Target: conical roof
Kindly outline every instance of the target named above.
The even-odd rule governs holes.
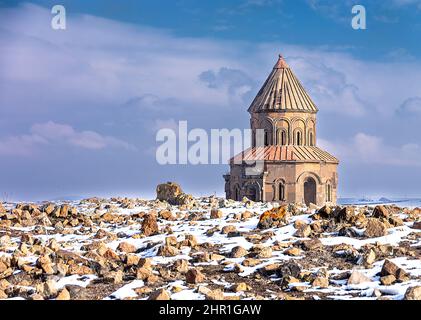
[[[269,146],[248,148],[248,149],[231,158],[231,163],[239,164],[246,161],[285,162],[317,162],[334,163],[338,164],[339,160],[327,152],[315,146],[304,146],[287,145],[283,146]]]
[[[272,71],[252,103],[248,110],[250,112],[257,112],[268,111],[272,112],[281,111],[295,111],[316,113],[318,109],[297,78],[288,65],[283,57],[279,54],[279,58]]]

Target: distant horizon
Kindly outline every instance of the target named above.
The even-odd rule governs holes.
[[[156,200],[156,193],[141,193],[129,192],[127,193],[123,193],[95,194],[91,194],[87,196],[78,195],[56,196],[41,198],[33,197],[35,198],[15,198],[11,197],[6,201],[4,201],[4,197],[0,197],[0,202],[7,202],[11,203],[18,202],[33,202],[56,201],[78,201],[94,197],[107,199],[114,198],[138,198],[146,200]],[[403,196],[371,195],[351,196],[341,196],[339,195],[337,200],[340,202],[346,200],[367,200],[375,202],[379,201],[383,198],[393,201],[410,200],[421,200],[421,196],[417,197],[415,196],[411,197]],[[196,198],[207,197],[215,195],[214,193],[204,193],[200,194],[190,193],[186,190],[182,190]],[[225,198],[225,194],[222,192],[215,194],[219,198]]]

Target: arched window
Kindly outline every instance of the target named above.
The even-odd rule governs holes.
[[[330,184],[327,184],[326,187],[326,200],[327,202],[331,202],[332,200],[332,188]]]
[[[235,194],[235,199],[236,201],[240,201],[240,191],[238,187],[236,187]]]
[[[278,129],[278,145],[285,145],[287,144],[286,131],[282,129]]]
[[[286,131],[282,130],[281,135],[281,145],[285,145],[287,144],[286,135]]]
[[[301,131],[297,130],[296,133],[296,145],[302,145],[302,135]]]
[[[269,140],[268,133],[265,129],[264,136],[264,145],[267,146],[269,145]]]
[[[310,132],[309,137],[309,144],[310,146],[314,146],[313,133],[314,132]]]
[[[285,201],[285,186],[283,182],[282,182],[280,183],[279,184],[279,188],[278,193],[279,191],[278,198],[279,196],[279,201]]]

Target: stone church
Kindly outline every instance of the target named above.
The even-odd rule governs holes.
[[[227,199],[241,200],[244,196],[254,201],[315,204],[320,206],[326,203],[336,204],[338,182],[337,167],[339,163],[338,159],[316,146],[316,116],[318,109],[282,56],[278,60],[269,76],[258,93],[248,110],[251,116],[252,147],[230,159],[230,173],[225,175],[225,190]],[[252,161],[260,161],[263,169],[253,174],[247,169]],[[257,128],[259,133],[263,133],[263,142],[256,144],[256,136]]]

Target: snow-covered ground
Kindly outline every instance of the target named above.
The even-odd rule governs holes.
[[[362,237],[339,236],[337,232],[323,232],[314,235],[322,243],[321,260],[316,259],[313,251],[301,250],[301,254],[293,256],[287,253],[286,249],[301,248],[301,242],[309,239],[295,236],[297,223],[313,224],[312,214],[316,211],[303,208],[301,213],[291,217],[284,226],[263,230],[256,229],[261,214],[271,208],[273,204],[229,202],[219,209],[222,213],[222,218],[210,219],[210,200],[204,197],[197,208],[188,210],[151,201],[136,200],[130,209],[124,208],[117,202],[104,199],[100,204],[72,201],[67,204],[78,209],[79,214],[91,218],[92,226],[86,227],[82,222],[74,226],[66,225],[60,233],[54,223],[43,231],[37,225],[25,227],[19,226],[0,227],[0,237],[11,236],[7,244],[5,237],[0,249],[0,256],[13,257],[21,246],[23,234],[30,234],[45,247],[53,240],[57,241],[61,249],[85,257],[89,252],[85,248],[93,243],[100,241],[120,257],[114,270],[123,270],[123,280],[115,283],[112,292],[105,293],[102,299],[147,299],[151,291],[165,289],[172,299],[206,299],[205,295],[197,290],[199,286],[221,289],[225,298],[258,299],[280,299],[280,293],[297,297],[320,299],[376,299],[378,295],[391,299],[402,299],[408,287],[421,286],[421,260],[419,255],[421,244],[420,230],[412,228],[414,223],[403,213],[399,213],[404,220],[404,225],[388,228],[387,235],[369,238],[363,236],[364,229],[353,228]],[[335,247],[348,244],[356,254],[362,256],[368,246],[379,247],[386,244],[394,250],[387,258],[406,271],[411,277],[406,281],[385,285],[381,284],[379,275],[386,257],[377,255],[376,261],[368,267],[349,261],[347,257],[341,258]],[[327,267],[329,285],[325,288],[313,287],[310,281],[292,282],[285,288],[278,284],[279,274],[264,276],[258,271],[267,266],[294,261],[302,266],[302,272],[316,273]],[[118,249],[123,242],[135,247],[134,257],[151,259],[152,273],[159,278],[155,282],[136,279],[136,268],[128,268],[123,262],[127,254]],[[47,277],[55,279],[57,291],[69,285],[82,287],[97,286],[102,280],[103,275],[95,272],[91,274],[61,276],[56,273]],[[152,211],[169,210],[176,216],[175,220],[158,218],[160,233],[146,237],[141,234],[142,219],[135,216],[141,212],[148,213]],[[204,282],[195,284],[187,283],[184,273],[173,272],[167,277],[162,275],[162,269],[171,270],[174,261],[187,259],[189,269],[199,269],[205,276]],[[351,273],[355,268],[371,280],[357,285],[349,285],[346,279],[335,281],[334,276],[340,273]],[[177,243],[178,253],[172,256],[159,256],[158,251],[169,236],[174,237]],[[262,258],[255,258],[250,253],[257,245],[272,248],[270,255]],[[29,251],[20,258],[34,268],[40,253]],[[11,277],[4,278],[13,286],[22,287],[17,279],[23,270],[15,268]],[[32,294],[40,280],[36,276],[26,285],[27,289],[22,296],[26,297]],[[240,246],[250,254],[233,259],[230,254],[233,248]],[[232,285],[245,281],[251,288],[244,292],[232,292]],[[221,255],[219,259],[197,261],[197,257],[206,253]],[[116,219],[112,221],[93,219],[94,215],[103,215],[110,211]],[[402,207],[418,207],[417,200],[404,202],[393,202]],[[198,246],[182,245],[187,235],[192,235]],[[99,239],[94,236],[100,229],[115,236]],[[395,254],[403,241],[408,244],[406,254]],[[232,226],[236,233],[229,235],[220,232],[225,226]],[[337,265],[333,267],[325,261],[330,255]],[[244,262],[251,257],[257,260],[251,267]],[[247,210],[252,215],[244,219],[240,216]],[[198,220],[190,219],[194,212],[199,216]],[[12,209],[16,204],[6,204],[5,208]],[[10,299],[19,298],[19,294],[13,294]],[[211,236],[207,232],[211,229],[216,230]],[[147,288],[144,294],[139,292]]]

